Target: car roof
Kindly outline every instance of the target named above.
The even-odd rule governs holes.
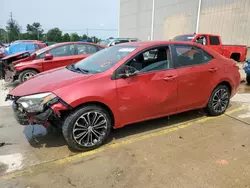
[[[187,36],[191,35],[195,36],[198,35],[202,35],[215,36],[220,36],[216,34],[204,33],[191,33],[193,34],[189,33],[191,34],[186,34],[176,35],[179,36]]]
[[[50,46],[57,47],[55,46],[60,46],[68,44],[85,44],[99,46],[105,48],[105,46],[95,43],[91,42],[83,42],[77,41],[79,42],[68,42],[56,43]]]
[[[124,43],[116,45],[117,46],[125,46],[123,47],[129,46],[133,46],[141,48],[147,48],[156,46],[165,45],[177,44],[182,45],[190,45],[198,47],[204,50],[213,56],[217,58],[223,58],[225,57],[216,52],[210,48],[209,48],[206,46],[192,42],[180,41],[141,41],[137,42],[134,42]]]
[[[107,38],[109,39],[105,39],[108,40],[140,40],[137,38]],[[105,40],[104,39],[104,41],[105,41]]]
[[[117,44],[120,46],[135,46],[142,47],[159,45],[163,45],[178,44],[188,44],[190,45],[190,42],[180,41],[141,41],[137,42],[133,42],[127,43]],[[196,43],[191,43],[191,44],[195,44]]]

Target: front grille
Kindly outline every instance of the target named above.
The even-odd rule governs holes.
[[[5,100],[8,101],[6,100],[16,101],[21,97],[14,96],[9,94],[7,95]]]

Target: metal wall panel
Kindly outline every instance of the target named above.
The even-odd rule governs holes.
[[[202,0],[201,12],[200,21],[200,26],[199,33],[211,33],[218,34],[222,36],[223,43],[228,44],[243,44],[250,45],[249,34],[249,25],[250,21],[249,16],[250,0],[219,0],[221,1],[215,0]]]
[[[190,33],[190,30],[191,32],[193,28],[191,27],[192,23],[192,18],[189,14],[185,14],[185,13],[183,14],[179,14],[176,16],[167,17],[165,20],[164,29],[164,40],[169,40],[174,38],[175,36],[180,35],[184,33]]]
[[[200,19],[199,33],[209,33],[220,34],[224,43],[243,44],[250,46],[250,0],[202,0]],[[178,34],[191,33],[195,32],[198,6],[198,0],[155,0],[154,40],[167,40]],[[148,40],[151,33],[152,0],[120,0],[120,37],[136,37],[142,40]]]
[[[149,40],[151,33],[151,27],[152,5],[152,0],[120,0],[120,27],[119,29],[120,33],[120,37],[136,37],[142,40]],[[182,30],[191,33],[195,32],[196,19],[198,4],[197,5],[198,0],[155,0],[155,12],[154,33],[154,37],[153,35],[154,40],[160,40],[165,39],[170,37],[165,33],[169,30],[173,31],[172,27],[176,27],[177,26],[166,25],[165,20],[169,18],[181,16],[185,13],[191,21],[189,23],[190,25],[188,30]],[[176,24],[179,25],[179,23]]]

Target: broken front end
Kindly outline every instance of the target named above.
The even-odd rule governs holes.
[[[44,126],[44,127],[48,127],[49,125],[57,127],[61,127],[63,119],[62,113],[63,113],[73,108],[70,106],[61,99],[52,93],[48,92],[47,93],[43,93],[31,95],[20,97],[9,95],[5,99],[13,101],[12,106],[14,113],[15,117],[19,124],[24,125],[31,125],[40,124]]]
[[[31,55],[30,54],[29,52],[21,52],[23,53],[19,53],[12,55],[8,56],[4,58],[0,61],[0,79],[4,79],[6,83],[7,82],[12,82],[18,79],[18,76],[14,68],[15,62],[16,61],[22,60],[27,58]]]

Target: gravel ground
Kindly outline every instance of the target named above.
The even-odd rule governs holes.
[[[11,105],[11,102],[9,101],[5,101],[6,96],[11,89],[13,88],[18,84],[16,83],[7,83],[2,80],[0,80],[0,106],[7,106]]]

